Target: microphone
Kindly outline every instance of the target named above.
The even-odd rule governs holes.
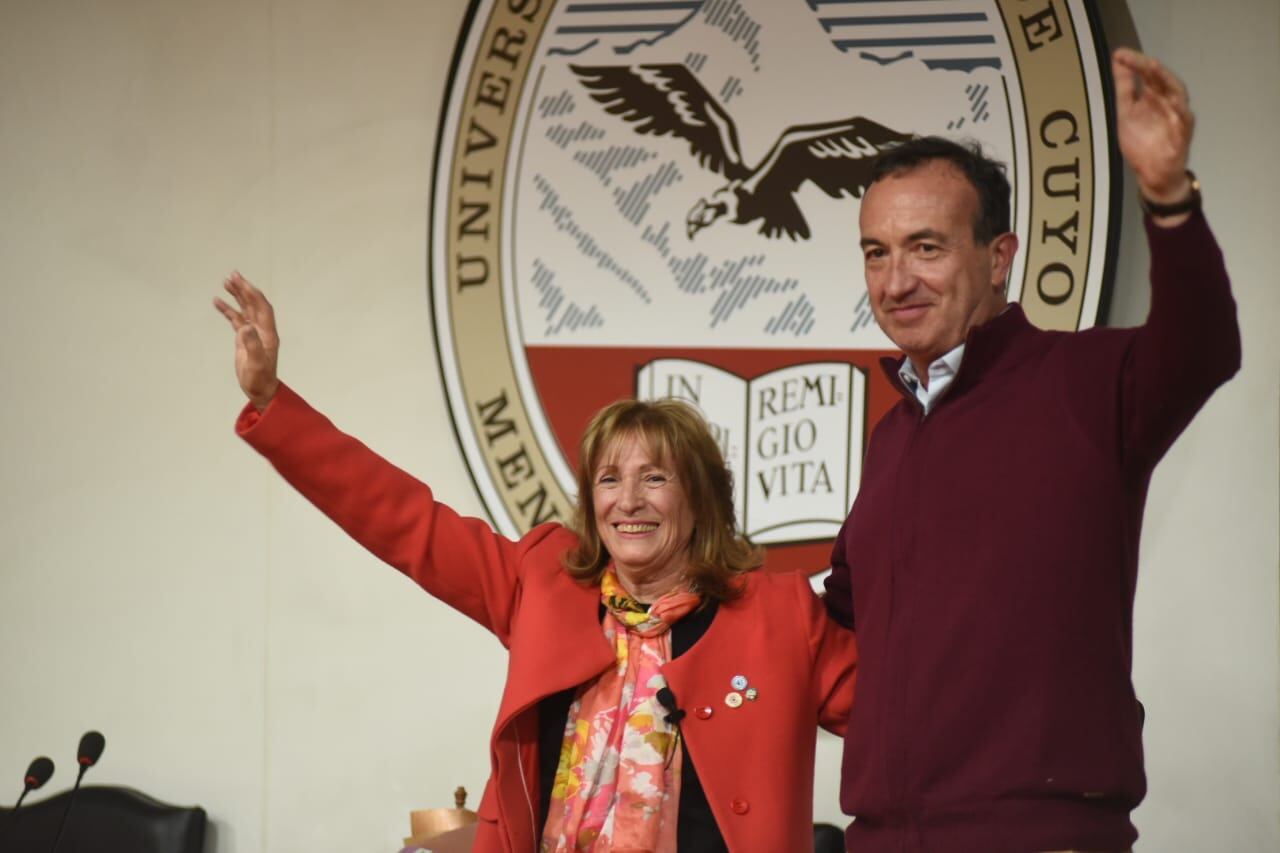
[[[24,789],[10,814],[8,829],[12,829],[18,818],[17,814],[25,798],[30,791],[38,789],[44,785],[52,775],[54,771],[54,763],[48,757],[40,756],[33,760],[29,766],[24,777]]]
[[[668,724],[677,725],[686,715],[686,711],[678,707],[674,694],[669,687],[665,686],[656,691],[655,697],[658,701],[668,712],[663,718]]]
[[[105,737],[97,731],[89,731],[84,734],[79,743],[77,761],[81,768],[80,775],[82,776],[87,769],[97,763],[105,747]]]
[[[83,735],[78,745],[77,760],[79,767],[77,778],[63,815],[51,852],[55,853],[62,837],[77,793],[82,779],[88,768],[94,766],[100,758],[105,746],[105,738],[101,733],[91,730]]]
[[[41,756],[31,762],[24,778],[24,790],[19,800],[19,805],[26,794],[43,786],[54,773],[54,762],[47,757]]]

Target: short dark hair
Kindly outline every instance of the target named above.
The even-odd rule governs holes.
[[[932,161],[946,161],[956,167],[976,190],[979,201],[979,211],[974,223],[974,238],[980,245],[985,245],[998,236],[1011,230],[1011,187],[1006,175],[1005,165],[984,155],[980,145],[975,141],[960,143],[938,136],[925,136],[915,138],[885,151],[878,156],[872,168],[869,186],[884,178],[912,171]]]

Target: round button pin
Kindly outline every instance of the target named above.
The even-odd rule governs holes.
[[[734,690],[740,691],[746,688],[748,684],[748,681],[746,677],[742,675],[734,675],[731,680],[731,685]]]
[[[713,709],[709,706],[701,706],[695,709],[695,715],[698,719],[705,720],[709,719],[713,713]]]
[[[726,694],[724,701],[727,706],[731,708],[737,708],[741,706],[744,700],[741,693],[734,691]]]
[[[736,798],[731,801],[731,809],[735,814],[744,815],[748,813],[750,809],[750,805],[745,799]]]
[[[745,696],[746,700],[751,701],[755,701],[758,696],[758,691],[754,688],[750,688],[745,691]]]

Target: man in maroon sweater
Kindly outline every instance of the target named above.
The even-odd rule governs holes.
[[[1146,793],[1141,740],[1142,710],[1131,684],[1132,612],[1144,498],[1153,467],[1212,392],[1238,369],[1240,350],[1234,303],[1220,252],[1200,211],[1198,186],[1186,168],[1193,121],[1182,84],[1155,60],[1124,49],[1114,56],[1119,148],[1138,179],[1152,259],[1150,316],[1142,328],[1061,333],[1036,330],[1003,294],[1018,238],[1009,232],[1009,187],[999,166],[945,140],[921,139],[885,155],[861,205],[860,226],[869,296],[879,324],[907,356],[884,364],[902,396],[871,437],[859,495],[834,548],[827,600],[834,617],[857,630],[860,652],[858,692],[845,745],[841,802],[854,820],[846,833],[851,852],[1008,853],[1127,850],[1138,835],[1128,816]]]

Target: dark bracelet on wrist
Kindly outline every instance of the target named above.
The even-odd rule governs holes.
[[[1199,210],[1202,203],[1199,180],[1191,170],[1187,170],[1186,173],[1191,182],[1191,191],[1189,196],[1183,200],[1168,204],[1154,202],[1139,194],[1139,201],[1142,208],[1147,214],[1153,217],[1168,217]]]

